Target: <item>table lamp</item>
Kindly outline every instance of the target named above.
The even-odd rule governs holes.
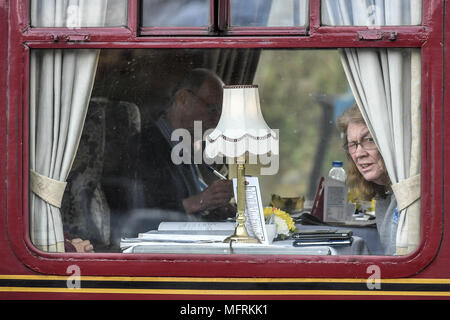
[[[269,128],[262,115],[260,105],[258,89],[258,85],[235,85],[235,86],[223,86],[223,103],[221,116],[217,126],[206,138],[205,153],[207,157],[212,158],[220,157],[235,158],[237,166],[237,225],[234,234],[226,239],[225,242],[235,241],[239,243],[259,243],[258,238],[250,237],[245,226],[246,217],[245,216],[245,201],[246,197],[245,186],[245,164],[246,154],[261,155],[269,153],[278,154],[278,138],[273,130]]]

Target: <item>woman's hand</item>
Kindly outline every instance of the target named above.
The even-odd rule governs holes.
[[[83,240],[79,238],[74,238],[76,239],[69,240],[71,244],[75,247],[77,253],[93,253],[94,251],[93,245],[91,244],[89,240]]]

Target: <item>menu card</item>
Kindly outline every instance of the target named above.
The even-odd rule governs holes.
[[[248,183],[245,186],[246,195],[246,199],[245,214],[246,218],[245,225],[249,236],[258,238],[262,244],[269,244],[269,242],[264,216],[263,207],[261,199],[261,194],[258,177],[252,177],[246,176],[244,180]],[[233,181],[235,199],[237,199],[237,180],[236,177]]]

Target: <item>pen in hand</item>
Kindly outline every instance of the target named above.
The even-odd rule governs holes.
[[[215,175],[222,180],[227,180],[227,178],[220,173],[211,166],[207,164],[206,163],[207,168]]]
[[[222,180],[228,180],[228,179],[216,170],[211,166],[206,164],[207,168],[214,174],[219,178]],[[247,180],[245,180],[245,185],[248,185],[249,184]]]

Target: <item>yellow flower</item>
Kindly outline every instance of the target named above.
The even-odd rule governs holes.
[[[289,231],[293,232],[296,230],[294,221],[290,215],[286,212],[274,207],[265,207],[263,210],[266,221],[273,215],[282,219],[286,224]]]

